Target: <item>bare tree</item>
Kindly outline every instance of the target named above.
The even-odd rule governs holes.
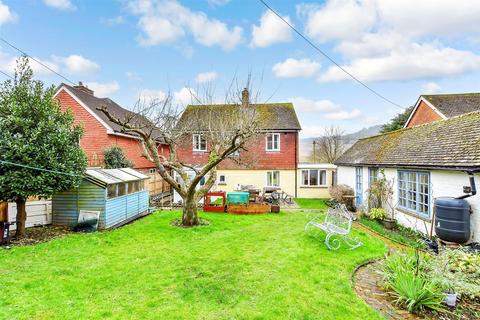
[[[313,160],[318,159],[327,163],[334,163],[340,156],[344,151],[345,146],[342,138],[344,134],[344,131],[338,127],[333,126],[325,128],[322,135],[316,139],[314,145],[313,143],[314,148],[312,152]]]
[[[174,105],[170,94],[164,100],[153,100],[141,99],[136,103],[134,112],[121,116],[113,113],[103,106],[99,109],[113,122],[121,126],[124,132],[138,135],[141,139],[145,157],[155,163],[159,173],[166,182],[182,197],[184,205],[182,219],[182,226],[195,226],[199,224],[197,209],[198,202],[216,182],[216,177],[217,166],[227,158],[235,160],[234,154],[242,149],[246,150],[248,143],[259,132],[258,127],[261,119],[250,105],[249,91],[245,88],[241,93],[238,86],[233,90],[235,82],[232,82],[225,96],[225,105],[213,105],[214,95],[210,88],[206,89],[202,97],[197,96],[193,91],[191,93],[196,104],[185,109]],[[178,156],[182,146],[191,146],[193,134],[201,136],[201,142],[206,148],[205,163],[198,166],[185,162]],[[158,152],[161,144],[169,146],[169,155]],[[204,176],[206,181],[203,186],[197,187]],[[173,171],[179,178],[178,182],[173,175]],[[194,172],[193,178],[189,173]]]

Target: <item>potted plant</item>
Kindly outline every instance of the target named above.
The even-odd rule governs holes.
[[[367,190],[368,194],[368,205],[370,209],[370,218],[378,220],[388,229],[392,229],[396,226],[396,221],[394,218],[394,213],[395,211],[392,205],[393,189],[393,182],[387,179],[385,175],[384,170],[380,170],[380,174],[375,181],[372,182],[369,189]],[[373,216],[371,215],[373,210]]]

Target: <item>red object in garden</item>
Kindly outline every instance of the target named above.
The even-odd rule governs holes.
[[[205,196],[204,198],[203,211],[208,212],[225,212],[226,210],[226,192],[222,191],[217,191],[219,192],[208,192]],[[222,203],[211,203],[211,198],[213,197],[221,197],[222,201]]]

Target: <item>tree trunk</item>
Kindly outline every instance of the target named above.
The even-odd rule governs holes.
[[[188,195],[184,200],[184,204],[182,220],[182,226],[190,227],[199,225],[199,220],[197,212],[197,204],[195,200],[193,195]]]
[[[17,199],[16,202],[17,209],[16,222],[16,237],[17,239],[24,238],[25,236],[26,215],[25,199]]]

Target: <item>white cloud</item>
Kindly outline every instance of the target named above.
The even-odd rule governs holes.
[[[364,58],[354,59],[347,65],[342,66],[361,80],[366,81],[407,80],[448,76],[456,75],[480,69],[480,57],[469,51],[465,51],[441,47],[431,44],[423,44],[413,43],[403,48],[400,47],[392,50],[386,55]],[[337,67],[330,67],[326,72],[319,77],[320,82],[334,82],[348,79],[348,76]]]
[[[452,0],[448,1],[426,0],[419,1],[415,0],[389,1],[387,0],[376,0],[381,23],[404,34],[415,36],[424,35],[444,36],[457,35],[463,38],[469,34],[480,34],[480,21],[478,18],[480,15],[480,2],[468,0]]]
[[[229,3],[231,1],[229,0],[207,0],[207,1],[209,5],[214,7],[217,6],[223,6]]]
[[[252,26],[252,36],[251,47],[267,47],[273,44],[277,43],[281,43],[290,42],[292,39],[292,32],[290,27],[270,10],[267,10],[261,17],[259,26],[255,25]],[[293,24],[288,16],[283,16],[283,18],[293,25]]]
[[[201,84],[211,82],[217,79],[219,75],[218,74],[217,72],[211,71],[209,72],[200,73],[196,76],[195,80],[196,82]]]
[[[3,52],[0,52],[0,69],[8,74],[13,75],[15,71],[17,65],[17,61],[18,57],[16,56],[12,56]],[[29,58],[29,64],[35,76],[47,76],[52,74],[53,72],[48,69],[37,62]],[[48,60],[41,59],[35,56],[34,58],[50,68],[52,70],[57,72],[61,71],[59,65],[52,61]]]
[[[120,15],[115,17],[109,18],[101,18],[101,23],[105,24],[103,25],[112,26],[120,25],[126,22],[123,16]]]
[[[225,50],[230,50],[236,47],[242,40],[243,29],[238,26],[230,28],[223,22],[219,20],[209,18],[205,13],[198,11],[195,12],[183,6],[175,0],[133,0],[129,2],[129,7],[132,13],[139,16],[139,20],[138,24],[143,33],[139,39],[140,44],[146,46],[152,46],[160,44],[171,43],[188,34],[192,36],[197,43],[208,47],[215,46],[219,46]]]
[[[399,1],[379,0],[327,0],[324,5],[298,5],[297,10],[300,16],[305,18],[305,31],[313,39],[320,42],[331,41],[335,50],[339,52],[345,59],[344,67],[350,72],[364,81],[404,80],[433,78],[460,75],[480,69],[479,63],[480,55],[466,49],[456,49],[444,44],[453,41],[457,38],[463,41],[467,38],[473,40],[480,39],[480,3],[467,0],[449,1],[426,0],[422,1],[410,0]],[[335,66],[320,76],[320,80],[326,82],[345,80],[349,77]]]
[[[56,59],[62,63],[65,67],[65,71],[73,75],[86,75],[94,73],[100,69],[100,66],[96,63],[80,55],[73,54],[67,57],[56,57]]]
[[[146,89],[144,89],[140,91],[139,95],[139,99],[143,101],[147,104],[153,101],[162,101],[166,99],[167,95],[164,91],[160,90]]]
[[[302,129],[300,132],[301,137],[303,138],[318,137],[324,134],[324,128],[326,127],[320,126],[306,125],[302,125]]]
[[[293,103],[297,112],[330,112],[338,110],[342,107],[329,100],[312,100],[301,97],[295,97],[290,99]]]
[[[135,72],[127,71],[126,74],[127,78],[132,81],[143,81],[143,79],[137,74]]]
[[[275,76],[283,78],[303,77],[306,78],[311,77],[318,71],[320,67],[320,63],[309,59],[300,59],[300,60],[289,58],[282,62],[278,63],[273,66],[272,70]]]
[[[324,115],[324,118],[330,120],[351,120],[357,118],[362,114],[360,110],[358,109],[354,109],[350,111],[343,111],[345,110],[334,112],[328,113]]]
[[[438,92],[442,89],[441,88],[437,83],[433,82],[429,82],[427,83],[426,83],[422,86],[423,90],[423,94],[433,94]]]
[[[297,11],[299,15],[306,18],[306,23],[305,30],[307,35],[321,42],[332,40],[345,39],[353,39],[362,35],[364,31],[372,28],[376,21],[375,7],[372,1],[338,0],[329,0],[323,6],[313,5],[308,5],[302,4],[297,6]]]
[[[173,97],[174,101],[178,104],[184,106],[188,105],[189,104],[195,103],[195,92],[192,88],[183,87],[178,91],[174,92]]]
[[[67,11],[71,11],[76,10],[76,6],[69,0],[44,0],[44,3],[48,6],[53,8]]]
[[[120,85],[119,85],[116,80],[111,82],[106,83],[90,82],[86,83],[87,87],[88,87],[94,91],[95,96],[102,97],[107,97],[116,92],[120,89]]]
[[[0,0],[0,26],[8,23],[15,22],[18,18],[17,14],[15,12],[11,11],[9,7],[1,2]]]

